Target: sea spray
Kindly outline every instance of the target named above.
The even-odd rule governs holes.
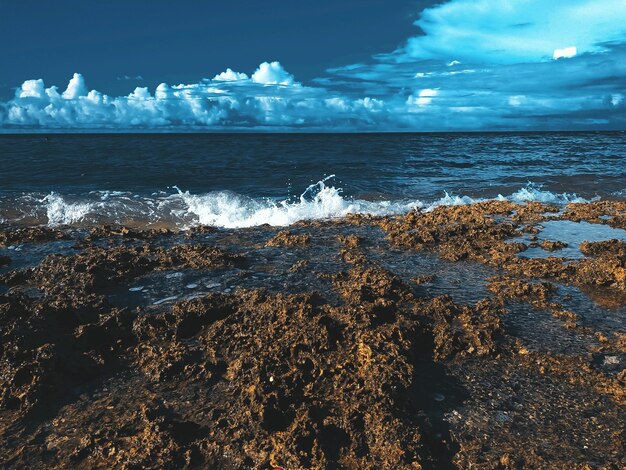
[[[267,198],[255,199],[229,192],[219,192],[202,195],[192,195],[175,187],[180,197],[187,205],[189,213],[195,216],[194,224],[208,225],[229,228],[242,228],[268,224],[274,226],[287,226],[301,220],[319,220],[343,217],[350,213],[356,213],[378,215],[387,215],[405,212],[420,205],[414,202],[370,201],[348,199],[342,196],[341,190],[325,183],[335,175],[331,175],[308,186],[295,203],[287,199],[278,201]]]
[[[589,202],[573,193],[555,193],[541,189],[540,185],[531,183],[507,196],[499,195],[494,198],[475,198],[465,195],[458,195],[443,191],[443,197],[428,201],[411,198],[370,200],[345,196],[342,189],[330,184],[335,175],[331,175],[310,185],[297,197],[282,199],[266,197],[252,197],[230,191],[218,191],[201,194],[194,194],[174,186],[175,193],[163,191],[146,195],[117,191],[91,191],[84,195],[63,195],[53,192],[46,195],[27,193],[18,198],[0,197],[0,219],[4,223],[20,225],[64,225],[124,224],[139,227],[156,225],[182,229],[203,225],[225,228],[243,228],[268,224],[272,226],[287,226],[302,220],[321,220],[341,218],[351,213],[378,216],[403,214],[414,209],[427,212],[441,206],[463,205],[490,200],[510,201],[516,203],[522,203],[535,201],[561,205],[573,202]]]
[[[46,215],[50,226],[65,224],[70,224],[82,221],[88,213],[93,210],[92,204],[84,202],[85,203],[69,203],[60,195],[52,192],[40,201],[44,206],[46,210]]]
[[[498,199],[502,200],[506,200],[517,203],[530,202],[552,203],[556,204],[579,203],[589,202],[589,200],[578,196],[574,193],[555,193],[548,191],[542,190],[542,185],[529,182],[526,186],[517,191],[507,198],[499,194]]]

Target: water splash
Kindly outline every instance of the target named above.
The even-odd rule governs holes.
[[[66,224],[71,224],[83,221],[86,215],[94,209],[90,203],[71,203],[66,201],[61,195],[52,192],[40,201],[45,207],[48,224],[52,226]]]
[[[529,182],[526,187],[519,190],[508,197],[505,197],[499,194],[498,199],[503,200],[508,200],[516,203],[531,202],[552,203],[556,204],[579,203],[589,202],[589,200],[578,196],[574,193],[553,193],[549,191],[542,190],[542,185]]]
[[[320,220],[341,218],[353,213],[380,216],[403,214],[413,209],[428,211],[440,206],[463,205],[489,200],[444,192],[441,198],[428,201],[416,199],[381,200],[372,201],[344,196],[341,189],[332,184],[333,174],[308,186],[298,197],[279,200],[266,197],[251,197],[229,191],[218,191],[197,195],[173,186],[175,192],[160,192],[147,196],[117,191],[94,191],[81,196],[62,195],[54,192],[47,195],[27,194],[21,197],[0,197],[0,221],[22,225],[68,225],[119,224],[141,227],[157,225],[179,230],[199,225],[205,225],[226,228],[243,228],[268,224],[274,226],[288,226],[302,220]],[[554,193],[541,189],[541,185],[529,184],[508,196],[499,195],[491,200],[509,201],[517,203],[536,201],[561,205],[573,202],[588,202],[588,200],[569,193]]]
[[[259,199],[250,198],[230,192],[219,192],[202,195],[192,195],[177,188],[178,194],[187,206],[188,212],[197,218],[196,224],[217,226],[227,228],[242,228],[268,224],[274,226],[287,226],[302,220],[319,220],[343,217],[351,213],[386,215],[402,213],[419,206],[413,202],[404,202],[351,200],[341,196],[341,190],[325,184],[335,176],[331,175],[307,187],[296,202],[292,202],[287,199],[278,201],[267,198]]]

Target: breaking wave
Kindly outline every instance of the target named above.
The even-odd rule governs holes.
[[[549,191],[542,190],[541,187],[532,183],[528,183],[528,185],[507,197],[501,195],[497,196],[499,200],[508,200],[515,203],[536,202],[556,204],[579,203],[590,202],[590,200],[578,196],[574,193],[553,193]]]
[[[404,199],[400,200],[368,200],[344,197],[341,190],[329,184],[332,175],[311,185],[297,198],[280,200],[269,198],[254,198],[228,191],[221,191],[202,194],[192,194],[177,187],[168,192],[161,192],[146,196],[123,192],[99,191],[80,196],[62,195],[54,192],[47,195],[26,194],[0,197],[0,223],[11,223],[19,225],[73,225],[118,224],[139,227],[163,227],[184,229],[199,225],[205,225],[226,228],[243,228],[268,224],[274,226],[287,226],[302,220],[317,220],[341,218],[349,214],[367,214],[377,216],[402,214],[414,209],[428,211],[443,205],[459,205],[488,200],[444,193],[443,197],[430,201]],[[538,186],[529,184],[508,196],[499,195],[492,199],[522,203],[532,201],[561,204],[589,201],[574,194],[557,194],[543,190]]]

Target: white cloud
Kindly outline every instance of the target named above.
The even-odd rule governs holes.
[[[44,83],[42,79],[35,80],[26,80],[22,85],[16,92],[16,98],[43,98],[45,93],[44,87]]]
[[[0,127],[22,126],[53,128],[111,128],[115,129],[146,128],[223,128],[278,127],[361,128],[377,125],[385,109],[384,101],[361,96],[353,98],[318,88],[303,86],[277,62],[263,62],[252,76],[229,69],[217,75],[211,80],[203,80],[198,83],[173,85],[162,83],[152,92],[146,87],[137,87],[127,96],[111,97],[96,90],[89,91],[82,75],[74,74],[65,91],[60,95],[55,86],[46,88],[43,80],[27,80],[19,87],[13,100],[3,105]]]
[[[430,105],[435,97],[439,96],[439,91],[436,89],[424,89],[418,92],[417,98],[410,94],[407,103],[411,105],[415,105],[419,107],[424,107]]]
[[[423,11],[417,23],[423,33],[410,39],[405,46],[391,53],[376,55],[371,63],[346,66],[329,70],[344,89],[359,89],[373,97],[383,97],[388,104],[390,95],[405,96],[405,108],[393,107],[397,120],[422,129],[433,125],[438,129],[556,129],[605,127],[613,129],[626,128],[623,101],[616,97],[625,95],[626,65],[626,0],[608,0],[600,2],[593,0],[448,0]],[[432,96],[431,90],[437,90],[438,95]],[[407,91],[416,90],[407,97]]]
[[[571,58],[576,56],[577,54],[577,47],[573,46],[569,47],[559,49],[555,49],[553,53],[553,59],[556,60],[563,58]]]
[[[69,82],[67,88],[63,93],[63,98],[68,99],[76,99],[82,96],[87,96],[88,90],[85,81],[82,75],[78,73],[74,73],[73,77]]]
[[[246,80],[249,78],[247,74],[243,73],[236,72],[229,68],[227,70],[221,73],[216,75],[213,79],[215,81],[235,81]]]
[[[512,0],[452,0],[423,11],[416,23],[425,34],[409,39],[405,48],[395,53],[399,58],[454,60],[477,63],[509,63],[538,61],[551,57],[554,51],[566,44],[576,44],[580,53],[601,51],[603,46],[599,43],[625,39],[626,31],[626,0]]]
[[[275,61],[270,63],[266,62],[262,63],[252,76],[251,78],[253,82],[268,85],[282,85],[286,86],[294,84],[294,77],[285,70],[279,62]]]
[[[425,34],[409,39],[405,47],[389,54],[375,56],[371,62],[348,65],[328,71],[328,76],[314,80],[315,86],[300,83],[278,62],[263,62],[251,75],[230,69],[197,83],[172,85],[162,83],[155,90],[140,86],[125,96],[110,96],[87,88],[83,75],[75,74],[62,94],[56,86],[46,87],[43,80],[27,80],[17,89],[13,100],[0,104],[0,131],[9,128],[206,129],[427,130],[500,129],[538,129],[605,126],[611,128],[625,128],[626,27],[621,20],[626,16],[626,0],[552,0],[451,0],[424,11],[417,23]]]
[[[514,107],[518,107],[522,105],[523,105],[527,98],[523,95],[516,95],[514,96],[510,96],[508,100],[509,105]]]
[[[116,79],[119,81],[142,81],[144,80],[143,76],[139,75],[133,76],[125,75],[121,75],[123,76],[118,76]]]

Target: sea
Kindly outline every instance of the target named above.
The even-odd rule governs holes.
[[[535,201],[559,204],[607,199],[626,199],[626,132],[516,133],[247,134],[40,134],[0,135],[0,224],[18,226],[120,224],[136,227],[165,227],[183,230],[200,224],[231,229],[264,225],[287,226],[301,220],[340,218],[351,213],[379,215],[401,214],[414,209],[427,211],[440,205],[463,204],[494,198],[516,202]]]

